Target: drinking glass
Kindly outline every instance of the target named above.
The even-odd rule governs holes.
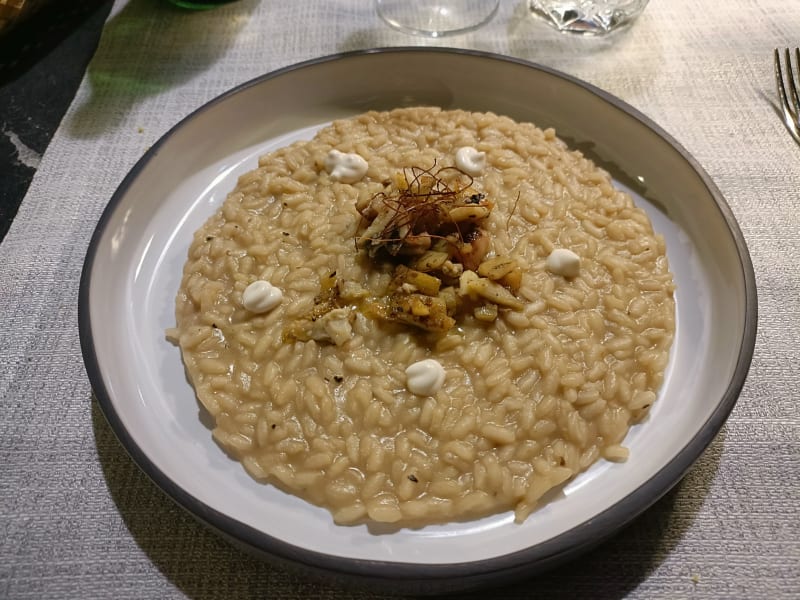
[[[412,34],[433,37],[462,33],[474,30],[488,22],[497,12],[499,0],[375,0],[377,13],[385,22],[394,28]]]
[[[649,0],[529,0],[529,8],[532,14],[544,20],[552,26],[563,32],[591,36],[604,35],[628,26],[643,11]]]

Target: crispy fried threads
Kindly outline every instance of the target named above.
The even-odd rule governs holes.
[[[662,237],[654,233],[647,215],[600,169],[556,138],[554,132],[492,114],[417,107],[364,114],[323,127],[312,140],[295,143],[261,158],[257,169],[242,176],[223,204],[193,238],[176,303],[176,338],[197,397],[214,421],[213,437],[259,481],[276,483],[304,500],[329,509],[336,523],[388,522],[412,526],[473,518],[509,510],[522,522],[546,494],[601,459],[624,460],[626,432],[656,400],[675,328],[674,288]],[[330,150],[361,155],[370,164],[367,174],[352,184],[334,181],[324,165]],[[267,313],[252,313],[242,306],[243,291],[259,279],[280,286],[284,300]],[[447,373],[439,389],[419,396],[409,389],[409,367],[430,358]],[[545,260],[558,247],[579,256],[580,270],[573,278],[550,273]],[[485,153],[484,173],[473,178],[454,168],[458,148],[473,147]],[[450,215],[453,210],[483,208],[478,228]],[[387,222],[357,244],[382,213]],[[422,224],[439,214],[444,232]],[[413,219],[410,205],[427,203]],[[392,320],[368,313],[388,310]],[[484,232],[473,240],[467,230]]]

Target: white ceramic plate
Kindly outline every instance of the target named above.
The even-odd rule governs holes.
[[[376,50],[324,58],[269,74],[227,93],[187,117],[152,147],[120,185],[97,226],[86,260],[80,290],[80,330],[85,362],[98,400],[110,424],[136,462],[172,498],[204,522],[250,548],[325,573],[379,583],[404,582],[404,591],[451,591],[534,573],[576,554],[609,535],[653,503],[682,477],[720,428],[734,404],[750,364],[756,329],[756,291],[751,263],[741,233],[721,195],[693,159],[663,131],[632,108],[588,84],[531,63],[476,52],[417,48]],[[259,155],[298,139],[309,139],[322,124],[371,109],[421,104],[497,112],[544,127],[555,126],[559,135],[610,171],[649,213],[656,230],[666,236],[669,258],[677,283],[677,334],[664,386],[648,420],[633,428],[626,439],[632,458],[622,465],[600,462],[566,486],[563,493],[518,525],[510,512],[474,521],[412,530],[335,526],[328,512],[269,486],[255,482],[212,441],[207,422],[185,377],[178,349],[165,341],[164,330],[174,324],[174,300],[192,234],[216,210],[240,174],[255,167]]]

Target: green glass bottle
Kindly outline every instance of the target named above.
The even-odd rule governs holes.
[[[238,0],[168,0],[173,4],[182,8],[198,10],[205,10],[215,8],[219,6],[237,1]]]

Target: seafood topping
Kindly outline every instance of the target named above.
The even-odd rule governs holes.
[[[395,175],[382,191],[357,206],[364,226],[356,241],[357,248],[364,250],[373,262],[394,264],[394,278],[385,292],[367,300],[362,309],[367,316],[408,325],[427,331],[445,332],[454,325],[459,315],[471,310],[477,320],[492,321],[498,317],[498,307],[520,310],[523,303],[513,294],[519,289],[522,273],[514,258],[503,256],[490,257],[491,239],[484,226],[495,204],[475,187],[472,176],[454,167],[445,167],[438,170],[410,167]]]

